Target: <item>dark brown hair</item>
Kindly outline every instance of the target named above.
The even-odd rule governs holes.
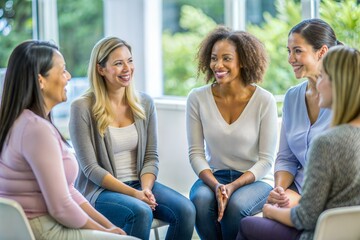
[[[319,50],[325,44],[329,49],[334,46],[339,45],[344,45],[339,41],[337,39],[335,33],[331,26],[323,20],[314,18],[316,19],[308,19],[304,20],[293,27],[290,31],[288,35],[289,36],[294,33],[298,33],[312,46],[315,51]]]
[[[229,28],[223,26],[219,26],[207,35],[207,36],[201,43],[197,54],[198,64],[198,78],[201,72],[205,74],[205,81],[208,83],[215,80],[214,75],[210,67],[212,49],[215,43],[222,40],[227,40],[232,42],[235,44],[240,64],[238,68],[241,68],[241,77],[246,85],[262,81],[264,75],[268,64],[268,58],[264,46],[261,41],[251,34],[243,31],[233,31]]]
[[[47,117],[44,109],[45,103],[40,89],[40,85],[38,79],[38,75],[47,76],[49,71],[53,65],[53,54],[58,48],[57,46],[49,42],[34,40],[29,40],[18,45],[11,54],[9,59],[4,81],[2,97],[0,109],[0,151],[1,153],[7,135],[15,121],[24,109],[29,109],[41,117],[51,121],[50,114]]]

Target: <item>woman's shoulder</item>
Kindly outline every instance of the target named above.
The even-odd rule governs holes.
[[[29,109],[25,109],[20,115],[18,118],[19,122],[27,124],[36,125],[40,125],[38,124],[45,125],[51,125],[47,120],[39,116],[30,110]]]
[[[34,135],[39,133],[48,131],[55,135],[56,131],[54,127],[49,121],[39,116],[30,110],[26,109],[20,114],[14,125],[16,126],[15,129],[29,133],[34,133]]]
[[[306,88],[308,80],[307,82],[307,80],[289,88],[285,94],[285,98],[293,98],[293,97],[297,98],[298,95],[301,94],[305,93]]]
[[[142,92],[138,92],[138,96],[140,101],[141,106],[142,105],[146,112],[150,109],[153,108],[154,108],[155,104],[153,98],[149,95],[146,93]]]
[[[269,91],[257,85],[256,84],[256,88],[255,93],[260,97],[265,100],[269,101],[269,100],[271,101],[275,101],[275,98],[273,94]]]
[[[188,95],[197,95],[206,93],[210,90],[208,89],[211,89],[211,84],[209,84],[199,87],[191,89]]]
[[[360,132],[360,128],[352,126],[353,125],[347,124],[342,124],[337,126],[329,128],[321,134],[319,135],[319,139],[320,137],[324,140],[328,140],[333,141],[335,140],[342,141],[346,139],[349,139],[349,141],[353,135],[355,138],[359,138]]]
[[[92,93],[87,93],[83,95],[82,95],[74,100],[71,104],[71,107],[84,108],[90,109],[92,107],[94,100],[94,94]]]
[[[201,98],[201,99],[206,97],[210,92],[211,94],[211,84],[209,84],[197,88],[193,88],[189,93],[187,97],[187,100],[190,101],[194,101],[194,99],[196,99]]]
[[[151,96],[144,92],[138,92],[138,96],[139,96],[141,102],[153,102],[153,98]]]

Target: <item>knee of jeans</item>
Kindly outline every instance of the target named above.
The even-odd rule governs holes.
[[[181,205],[181,209],[180,211],[182,216],[186,219],[191,220],[189,219],[194,219],[195,221],[196,211],[194,204],[191,201],[187,200],[186,202]]]
[[[134,209],[136,216],[140,217],[144,219],[149,219],[151,222],[152,218],[153,214],[152,215],[152,210],[149,206],[145,204],[142,204],[138,206],[137,205],[136,209]]]
[[[192,201],[196,208],[197,208],[204,205],[209,205],[210,202],[214,201],[215,197],[214,193],[211,190],[202,188],[199,188],[191,192],[190,196],[190,200]]]

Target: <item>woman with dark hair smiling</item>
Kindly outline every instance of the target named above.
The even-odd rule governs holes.
[[[268,203],[275,204],[281,207],[291,207],[297,205],[302,193],[302,189],[304,174],[304,169],[307,163],[307,154],[312,139],[329,127],[331,117],[331,113],[330,109],[322,108],[318,105],[319,101],[316,85],[317,79],[320,74],[320,69],[321,59],[329,49],[337,45],[343,45],[337,39],[334,31],[329,24],[320,19],[307,19],[299,23],[291,29],[288,35],[288,62],[292,67],[296,78],[301,79],[306,78],[306,80],[288,90],[285,96],[283,108],[282,123],[279,148],[275,164],[275,186],[268,198]]]
[[[241,31],[233,31],[224,27],[219,27],[208,34],[201,44],[198,53],[198,71],[205,74],[205,81],[211,84],[192,90],[188,96],[186,117],[187,121],[187,135],[189,147],[189,158],[193,169],[199,178],[191,188],[190,197],[196,208],[196,229],[201,239],[235,239],[238,228],[238,223],[241,218],[258,213],[266,201],[267,197],[273,186],[273,167],[277,135],[277,116],[276,103],[272,94],[257,85],[263,78],[267,65],[267,57],[263,44],[251,34]]]
[[[71,77],[70,73],[66,70],[64,58],[56,46],[48,42],[32,40],[24,42],[17,46],[12,53],[9,60],[5,77],[0,112],[0,197],[8,198],[19,202],[27,216],[36,239],[71,239],[75,240],[118,239],[135,239],[127,236],[119,236],[126,234],[123,230],[115,226],[92,207],[84,197],[73,187],[78,171],[78,167],[75,157],[69,150],[65,141],[51,122],[51,111],[54,106],[67,100],[66,91],[66,86]]]
[[[321,213],[328,209],[340,207],[360,205],[360,86],[360,52],[353,48],[338,46],[329,50],[323,58],[321,70],[317,82],[316,87],[319,94],[319,107],[333,109],[331,127],[319,135],[312,141],[308,154],[308,163],[305,168],[305,179],[302,196],[298,205],[292,208],[281,208],[277,205],[265,204],[263,210],[264,218],[254,217],[242,218],[237,240],[264,240],[293,239],[309,240],[313,238],[317,221]]]

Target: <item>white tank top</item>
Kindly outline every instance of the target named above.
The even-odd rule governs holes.
[[[137,149],[138,143],[138,134],[134,123],[128,126],[119,128],[115,127],[109,126],[109,130],[112,143],[112,147],[115,161],[116,171],[116,178],[122,182],[138,180],[136,168]]]

